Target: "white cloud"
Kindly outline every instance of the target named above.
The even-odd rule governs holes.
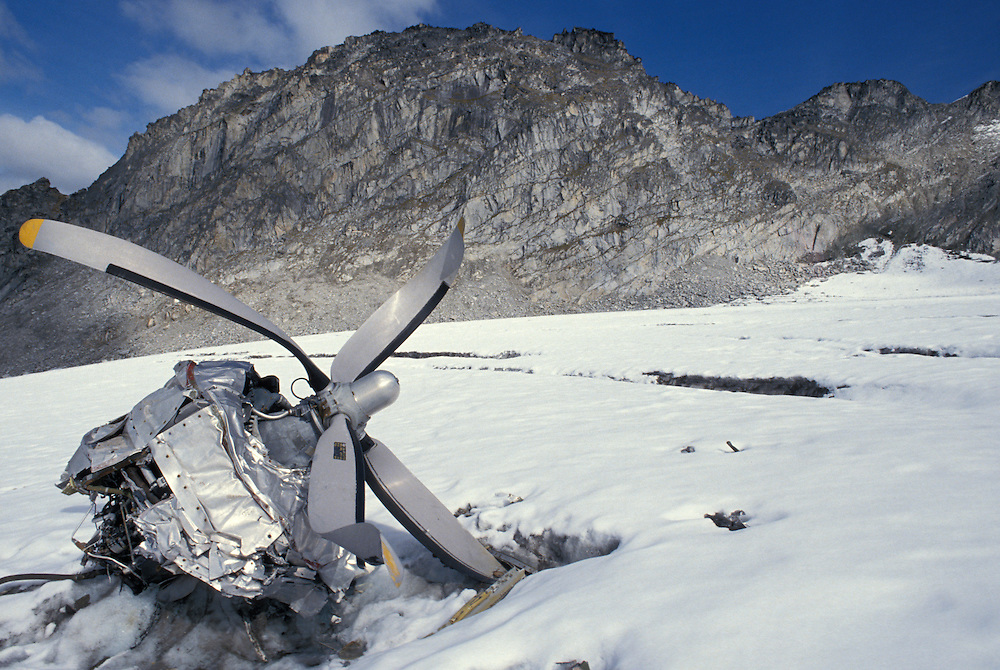
[[[217,87],[221,83],[233,77],[237,72],[227,69],[209,70],[190,60],[178,56],[160,55],[130,64],[122,77],[127,86],[145,103],[164,113],[172,113],[196,102],[204,89]]]
[[[318,48],[342,43],[349,35],[364,35],[378,29],[394,30],[421,22],[436,7],[436,0],[377,0],[368,2],[353,0],[291,0],[278,3],[283,20],[289,28],[293,44],[299,47],[298,54],[300,60]]]
[[[121,5],[124,13],[150,32],[165,31],[174,35],[190,46],[208,55],[273,53],[286,41],[287,36],[282,25],[266,14],[268,3],[225,0],[125,0]]]
[[[6,6],[5,2],[0,2],[0,83],[21,80],[40,80],[42,76],[41,71],[23,52],[29,52],[37,50],[37,46],[33,43],[27,33]]]
[[[41,70],[20,54],[15,52],[5,51],[4,46],[0,44],[0,83],[23,80],[32,80],[37,81],[42,79],[42,75]]]
[[[315,48],[342,43],[348,35],[363,35],[378,29],[393,30],[419,22],[436,8],[436,0],[123,0],[121,5],[125,14],[148,30],[169,32],[189,46],[207,55],[250,56],[263,65],[288,67],[300,64]]]
[[[96,107],[82,114],[83,118],[92,126],[97,129],[104,130],[119,130],[129,122],[129,116],[125,111],[103,107]]]
[[[72,193],[91,184],[102,172],[118,159],[103,146],[88,140],[41,116],[37,116],[28,121],[9,114],[1,114],[0,119],[0,193],[33,182],[42,177],[48,178],[52,185],[64,193]]]
[[[5,2],[0,1],[0,37],[5,41],[13,42],[22,46],[31,46],[32,43],[27,33],[8,9]]]

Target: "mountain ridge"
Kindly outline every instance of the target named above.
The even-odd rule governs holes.
[[[294,334],[351,328],[426,258],[461,215],[468,225],[466,264],[440,318],[470,318],[717,302],[789,287],[837,269],[814,263],[850,256],[853,243],[872,234],[996,256],[1000,251],[1000,84],[990,81],[953,104],[928,104],[895,81],[833,84],[790,110],[761,120],[733,116],[727,107],[653,78],[611,33],[576,28],[544,40],[479,24],[464,30],[416,26],[399,33],[375,33],[318,50],[298,69],[246,72],[204,93],[197,103],[153,123],[131,138],[124,156],[90,187],[70,196],[53,196],[41,182],[0,196],[0,216],[10,231],[31,215],[56,216],[143,244],[210,277]],[[79,275],[79,270],[32,258],[8,245],[2,251],[0,318],[10,341],[29,340],[32,317],[46,333],[42,348],[74,347],[47,331],[102,332],[104,341],[67,361],[175,348],[240,336],[158,297]],[[53,289],[61,283],[94,294],[61,308]],[[37,369],[45,362],[12,357],[0,362],[4,374]]]

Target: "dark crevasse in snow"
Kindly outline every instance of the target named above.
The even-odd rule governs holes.
[[[658,384],[671,386],[770,395],[787,395],[819,398],[831,396],[834,391],[813,380],[798,376],[794,377],[745,378],[707,376],[699,375],[678,375],[657,371],[643,373],[654,378]]]

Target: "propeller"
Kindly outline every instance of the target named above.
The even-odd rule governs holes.
[[[396,350],[436,307],[454,281],[464,254],[464,219],[460,219],[458,224],[447,240],[423,269],[378,308],[352,335],[337,354],[331,366],[330,378],[334,381],[353,381],[373,371]]]
[[[180,265],[140,246],[106,234],[54,220],[32,219],[24,223],[19,230],[19,239],[24,246],[76,262],[194,305],[251,329],[273,340],[294,355],[304,365],[310,385],[315,392],[327,387],[329,379],[289,336],[263,316],[208,280]]]
[[[454,231],[425,267],[379,307],[345,343],[334,359],[328,378],[288,335],[253,309],[199,275],[151,251],[115,237],[62,222],[32,218],[22,226],[18,237],[25,246],[77,262],[195,305],[254,330],[283,346],[303,364],[314,392],[314,401],[325,423],[313,457],[307,503],[308,520],[314,532],[348,549],[363,561],[393,565],[395,561],[376,527],[364,521],[364,484],[365,480],[395,518],[442,562],[474,578],[492,582],[505,568],[462,526],[448,510],[383,444],[366,435],[366,425],[373,414],[392,403],[399,394],[399,382],[391,373],[377,369],[428,316],[454,282],[464,253],[464,220],[460,220]]]

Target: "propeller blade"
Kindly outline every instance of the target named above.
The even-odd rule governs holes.
[[[376,527],[369,523],[364,522],[346,526],[325,535],[323,537],[345,548],[363,561],[376,565],[385,564],[390,577],[397,587],[401,586],[403,570],[400,562],[391,548],[385,541]]]
[[[459,223],[448,239],[426,266],[375,311],[355,332],[342,347],[332,363],[330,376],[332,380],[351,382],[373,371],[396,350],[438,304],[455,279],[464,253],[464,219],[460,219]]]
[[[383,504],[404,527],[440,560],[448,566],[480,581],[492,582],[507,570],[464,528],[447,508],[407,469],[383,443],[373,439],[375,445],[364,454],[367,472],[366,481]]]
[[[205,278],[174,262],[135,244],[100,232],[53,220],[31,219],[23,224],[19,233],[20,240],[24,246],[82,264],[194,305],[248,328],[271,339],[294,355],[304,366],[311,386],[316,392],[328,386],[329,379],[288,335],[260,314]]]
[[[382,563],[382,548],[383,542],[380,533],[377,528],[367,522],[361,522],[345,526],[321,535],[323,537],[346,549],[365,562],[376,564]]]
[[[308,489],[307,508],[310,525],[314,532],[343,546],[359,557],[365,558],[369,542],[360,535],[360,551],[355,551],[351,546],[333,539],[330,535],[343,528],[364,522],[364,464],[360,445],[344,414],[336,414],[328,427],[320,437],[313,456]]]

